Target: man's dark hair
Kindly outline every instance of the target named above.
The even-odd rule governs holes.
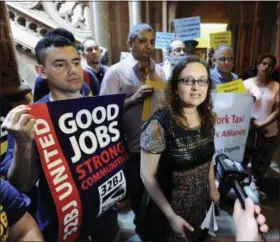
[[[75,48],[76,50],[76,45],[67,38],[59,35],[50,35],[44,37],[39,41],[38,42],[35,48],[35,50],[36,58],[39,64],[44,65],[44,63],[46,55],[46,50],[51,47],[62,47],[71,46]]]
[[[128,40],[131,41],[132,41],[136,38],[139,33],[143,31],[147,31],[154,32],[154,31],[150,25],[143,23],[139,23],[141,24],[138,24],[131,28],[131,29],[128,35]]]
[[[57,36],[61,36],[67,38],[71,43],[75,44],[75,38],[73,34],[69,31],[63,28],[57,28],[47,32],[44,36],[45,37]]]

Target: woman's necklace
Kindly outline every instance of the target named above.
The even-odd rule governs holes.
[[[261,96],[263,95],[267,86],[268,85],[263,86],[259,86],[255,81],[255,83],[257,87],[260,92]]]
[[[265,91],[265,87],[259,87],[259,89],[261,93],[261,95],[263,95]]]

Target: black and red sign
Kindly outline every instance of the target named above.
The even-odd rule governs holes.
[[[81,227],[88,223],[91,224],[94,219],[110,208],[119,201],[123,199],[127,196],[127,186],[126,173],[124,165],[128,158],[124,142],[124,138],[120,129],[120,123],[122,114],[125,95],[109,95],[107,96],[91,97],[31,105],[31,110],[30,114],[35,116],[37,120],[35,125],[36,135],[35,139],[40,156],[43,169],[55,203],[59,220],[59,241],[72,241],[79,237]]]

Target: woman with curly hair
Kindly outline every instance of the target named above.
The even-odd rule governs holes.
[[[196,56],[192,56],[175,66],[167,88],[166,105],[155,113],[144,125],[141,137],[141,176],[149,197],[147,209],[149,215],[144,218],[145,229],[140,227],[135,229],[144,240],[192,240],[202,240],[200,226],[203,221],[209,200],[209,194],[212,201],[218,201],[220,196],[215,184],[214,169],[211,161],[214,154],[214,127],[215,117],[212,111],[212,103],[210,95],[211,83],[207,67]]]

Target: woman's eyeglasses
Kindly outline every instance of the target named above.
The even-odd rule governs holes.
[[[199,85],[200,86],[207,86],[209,84],[209,80],[207,79],[200,79],[196,80],[192,78],[185,78],[183,79],[179,79],[179,82],[182,82],[184,85],[191,86],[195,85],[197,82]]]

